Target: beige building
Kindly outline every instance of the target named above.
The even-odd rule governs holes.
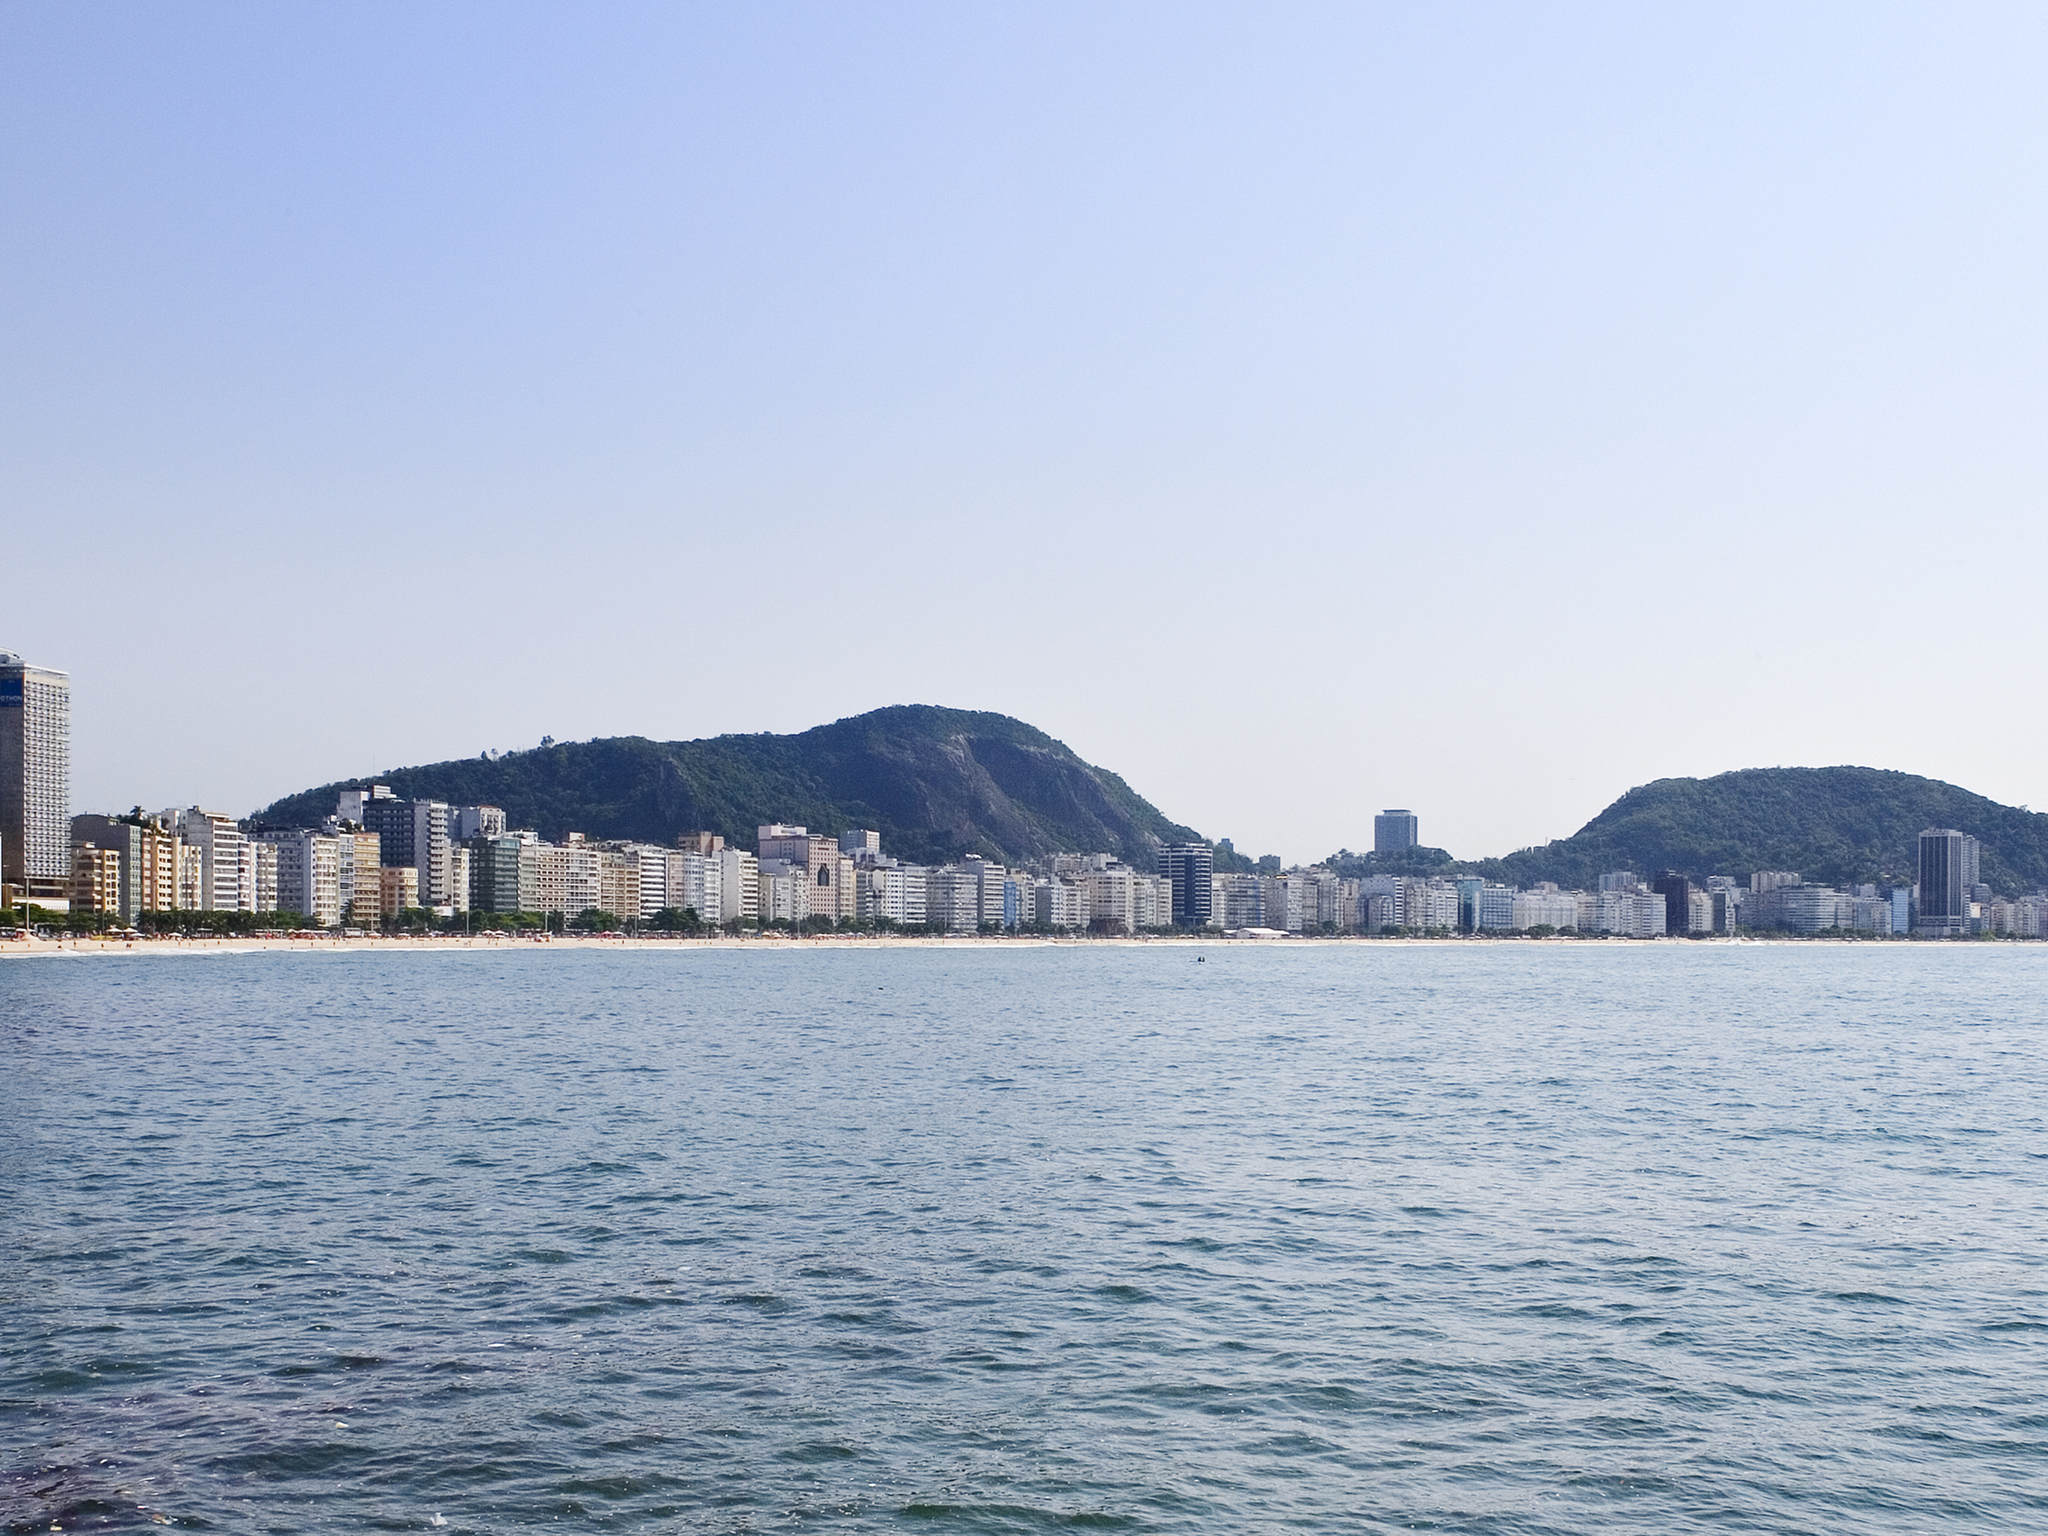
[[[542,844],[540,850],[539,877],[540,910],[544,913],[561,913],[572,917],[590,909],[600,907],[602,892],[598,850],[587,842],[581,833],[568,833],[563,844]]]
[[[637,919],[640,907],[640,868],[637,854],[604,848],[597,853],[598,895],[595,904],[599,909],[622,919]]]
[[[202,849],[177,837],[173,837],[173,849],[176,866],[176,908],[180,910],[205,910],[209,906],[206,889],[206,863]]]
[[[400,912],[420,907],[417,867],[409,866],[383,867],[378,871],[380,919],[396,917]]]
[[[118,915],[120,911],[121,859],[117,850],[83,843],[74,849],[69,890],[70,911]]]
[[[376,928],[384,915],[380,834],[346,826],[338,835],[338,892],[344,921],[355,927]]]
[[[159,826],[145,826],[137,842],[134,881],[135,898],[140,911],[173,911],[179,906],[178,881],[180,842],[174,834]]]
[[[850,921],[857,916],[857,894],[854,881],[854,864],[851,856],[842,850],[837,839],[814,835],[807,838],[803,860],[808,885],[807,900],[809,915],[829,916],[842,921]]]

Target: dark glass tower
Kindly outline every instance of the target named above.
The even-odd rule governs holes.
[[[1207,928],[1213,913],[1213,855],[1208,846],[1197,844],[1162,845],[1158,857],[1158,874],[1171,880],[1172,891],[1172,916],[1175,926],[1192,929]]]
[[[1919,889],[1914,933],[1928,937],[1948,937],[1968,935],[1971,887],[1978,883],[1978,845],[1976,839],[1955,829],[1928,829],[1921,833],[1918,842]]]
[[[1375,852],[1379,854],[1399,853],[1417,847],[1419,840],[1419,818],[1408,809],[1386,809],[1374,818]]]

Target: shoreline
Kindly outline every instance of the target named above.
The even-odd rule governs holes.
[[[1476,939],[1466,935],[1377,937],[1342,935],[1227,937],[1222,935],[1125,937],[853,934],[678,937],[596,936],[515,937],[502,934],[324,937],[188,937],[104,939],[87,936],[0,940],[0,960],[53,957],[258,954],[446,953],[583,951],[812,950],[825,948],[988,949],[1003,948],[1264,947],[1544,946],[1554,948],[1625,946],[1735,947],[1742,946],[1959,947],[1932,941],[1793,936],[1629,939],[1616,936]]]

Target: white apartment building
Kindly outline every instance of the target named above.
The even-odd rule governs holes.
[[[1427,931],[1452,931],[1457,929],[1460,920],[1458,893],[1456,885],[1440,880],[1410,880],[1405,902],[1409,925]]]
[[[1517,893],[1508,886],[1490,883],[1482,885],[1474,898],[1474,926],[1477,931],[1506,932],[1515,930],[1515,902]]]
[[[448,855],[450,892],[448,901],[444,905],[456,913],[467,912],[471,906],[472,881],[474,864],[472,849],[458,844],[451,844]]]
[[[1577,895],[1580,912],[1578,927],[1582,932],[1623,937],[1662,937],[1666,930],[1666,910],[1663,897],[1657,893],[1638,889],[1613,889]]]
[[[1002,865],[974,856],[969,856],[958,866],[973,879],[975,886],[976,925],[1005,926],[1005,884],[1009,874]]]
[[[652,844],[628,844],[622,851],[635,862],[637,869],[637,908],[634,914],[644,922],[671,904],[669,875],[672,851]]]
[[[1122,865],[1110,864],[1103,867],[1090,869],[1084,874],[1080,882],[1085,892],[1091,926],[1116,924],[1128,932],[1136,930],[1135,872]]]
[[[1035,923],[1039,926],[1055,930],[1086,930],[1091,918],[1085,883],[1054,878],[1038,882],[1033,890]]]
[[[1706,890],[1694,889],[1688,893],[1687,903],[1688,917],[1688,933],[1710,933],[1714,931],[1714,906],[1712,894]]]
[[[1246,873],[1214,876],[1216,893],[1211,909],[1222,916],[1223,926],[1229,930],[1265,926],[1263,883],[1258,875]]]
[[[1154,875],[1138,874],[1132,882],[1137,929],[1160,929],[1173,927],[1171,879]]]
[[[176,907],[181,910],[207,910],[210,904],[210,890],[207,877],[208,863],[200,847],[183,840],[181,834],[173,843],[176,860]]]
[[[1368,932],[1407,927],[1407,888],[1411,882],[1397,876],[1375,875],[1360,880],[1360,898],[1365,910],[1362,914],[1362,924]],[[1267,926],[1279,926],[1268,922]]]
[[[922,926],[926,921],[926,871],[921,867],[885,860],[856,868],[857,917],[869,921],[885,920],[899,926]]]
[[[259,845],[246,835],[237,851],[236,889],[237,910],[254,912],[278,910],[277,897],[277,869],[275,851],[268,850],[259,851]]]
[[[1638,938],[1652,938],[1665,936],[1668,924],[1668,907],[1664,897],[1653,891],[1638,891],[1635,895],[1633,922],[1627,936]]]
[[[597,850],[586,842],[581,833],[569,833],[562,844],[540,844],[539,873],[539,895],[542,912],[576,915],[600,905],[601,889]]]
[[[1579,921],[1578,902],[1572,893],[1564,892],[1551,885],[1514,893],[1512,904],[1512,925],[1515,930],[1524,932],[1540,926],[1562,931],[1576,929]]]
[[[977,931],[981,912],[981,884],[979,870],[959,865],[948,865],[929,870],[926,879],[926,922],[949,932],[971,933]]]
[[[724,848],[714,855],[720,862],[720,889],[719,922],[754,921],[760,916],[757,855],[733,848]]]
[[[666,905],[682,910],[696,912],[701,921],[714,925],[720,922],[724,903],[724,863],[722,855],[670,850],[665,856]]]
[[[810,915],[808,877],[803,864],[780,858],[759,859],[757,883],[759,919],[764,924],[779,922],[800,924]]]
[[[1299,933],[1313,931],[1316,926],[1316,890],[1313,882],[1299,875],[1266,876],[1262,881],[1262,899],[1265,927],[1286,932]]]
[[[163,819],[174,828],[186,845],[194,849],[200,865],[196,909],[224,911],[255,910],[253,867],[250,872],[249,906],[243,906],[241,848],[246,838],[232,817],[195,808],[166,811]]]
[[[1313,884],[1315,896],[1315,927],[1320,930],[1326,927],[1339,928],[1346,926],[1343,920],[1345,887],[1352,883],[1340,881],[1334,872],[1326,869],[1310,869],[1305,875]],[[1355,907],[1355,885],[1353,891]]]
[[[342,913],[340,890],[341,837],[303,830],[282,830],[263,833],[262,842],[274,851],[278,890],[276,910],[301,912],[310,926],[331,927],[340,925]]]
[[[451,844],[449,833],[449,806],[442,801],[411,801],[412,836],[422,904],[429,907],[448,906],[453,902]]]

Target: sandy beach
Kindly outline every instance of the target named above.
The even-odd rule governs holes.
[[[928,949],[1047,947],[1125,948],[1171,946],[1181,947],[1430,946],[1508,943],[1576,947],[1591,945],[1809,945],[1815,943],[1871,943],[1855,939],[1727,938],[1507,937],[1476,940],[1469,936],[1167,936],[1105,937],[855,934],[665,937],[576,935],[544,937],[479,934],[475,935],[125,938],[76,937],[0,939],[0,958],[160,955],[418,953],[458,954],[482,950],[590,950],[607,952],[722,949],[797,950],[842,947]]]

